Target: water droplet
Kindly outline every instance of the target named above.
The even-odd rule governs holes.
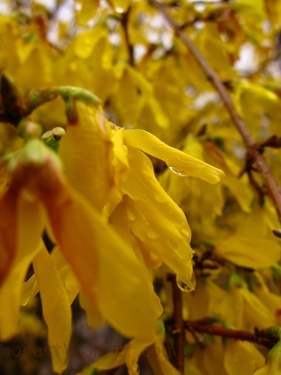
[[[188,238],[189,240],[190,238],[190,233],[187,229],[183,228],[180,228],[179,231],[181,235]]]
[[[118,126],[111,122],[109,122],[111,129],[118,130],[122,128]]]
[[[129,210],[127,212],[129,221],[133,222],[137,220],[137,216],[133,211]]]
[[[183,177],[187,177],[188,175],[183,171],[179,170],[176,168],[172,166],[169,166],[169,169],[173,172],[179,176]]]
[[[150,228],[148,228],[147,232],[147,236],[152,240],[154,240],[158,238],[159,236],[159,234],[152,229]]]
[[[155,193],[153,196],[156,201],[160,203],[165,203],[167,200],[168,199],[166,194],[161,194]]]
[[[191,279],[189,284],[187,284],[181,280],[179,279],[177,279],[177,284],[180,290],[184,292],[190,292],[194,290],[196,284],[195,275],[193,271]]]
[[[168,240],[168,244],[171,248],[175,250],[176,249],[178,248],[178,244],[177,240],[176,240],[173,238],[172,238]]]

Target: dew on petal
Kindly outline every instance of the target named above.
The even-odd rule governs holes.
[[[168,245],[175,250],[176,249],[178,248],[178,242],[173,238],[172,238],[168,240]]]
[[[159,236],[159,234],[155,231],[150,228],[147,230],[147,236],[152,240],[154,240],[158,238]]]
[[[181,280],[177,278],[177,284],[180,290],[184,292],[190,292],[194,290],[196,284],[195,275],[193,271],[192,276],[189,285],[188,285],[184,282]]]
[[[169,168],[171,171],[179,176],[184,177],[188,177],[188,175],[184,172],[180,170],[179,170],[176,168],[172,166],[169,166]]]
[[[113,123],[110,122],[110,125],[111,129],[115,130],[119,130],[122,128],[118,126]]]

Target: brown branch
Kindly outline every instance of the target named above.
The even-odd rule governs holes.
[[[206,333],[217,336],[239,340],[246,341],[258,344],[266,347],[270,349],[279,341],[279,338],[263,330],[255,329],[254,333],[248,331],[232,329],[226,328],[216,325],[209,324],[203,321],[185,321],[185,328],[191,332],[196,331],[202,333]]]
[[[246,126],[244,121],[238,114],[226,89],[223,83],[215,71],[210,66],[194,44],[187,36],[180,26],[176,24],[172,17],[167,12],[163,5],[154,0],[149,0],[159,11],[173,29],[175,33],[189,49],[200,66],[205,73],[208,79],[212,84],[220,96],[233,122],[243,139],[244,143],[255,162],[259,171],[263,177],[265,185],[274,205],[280,222],[281,222],[281,192],[270,170],[268,165],[263,156],[259,153],[257,144],[256,143]]]
[[[174,335],[175,345],[176,357],[175,362],[175,366],[178,370],[181,375],[185,374],[184,373],[184,353],[185,337],[184,324],[182,312],[182,297],[180,289],[178,287],[175,275],[168,275],[168,279],[172,284],[173,306],[174,310],[173,313],[173,317],[174,327],[172,331],[173,335]]]
[[[123,28],[124,32],[125,41],[126,43],[128,52],[129,60],[130,65],[134,67],[135,66],[134,51],[134,47],[131,43],[130,40],[128,27],[129,23],[129,16],[131,7],[130,9],[130,6],[126,12],[122,14],[121,20],[121,24]]]

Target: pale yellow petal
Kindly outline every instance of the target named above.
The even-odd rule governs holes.
[[[53,368],[55,372],[61,374],[67,365],[68,359],[67,354],[72,330],[71,309],[68,297],[57,269],[51,257],[43,245],[33,261],[35,275],[39,286],[43,313],[43,316],[48,328],[48,344],[51,352]]]
[[[188,155],[181,151],[167,145],[163,142],[153,135],[143,130],[135,129],[124,131],[124,140],[126,144],[139,149],[155,157],[165,161],[167,165],[174,168],[174,170],[186,175],[200,178],[210,183],[218,183],[224,174],[221,170],[214,167],[202,161]]]
[[[94,306],[90,301],[83,291],[81,291],[79,295],[79,300],[81,307],[85,310],[87,321],[88,326],[93,329],[96,329],[102,326],[105,322],[105,318],[101,313],[97,306]]]
[[[152,164],[148,158],[140,151],[129,147],[129,155],[130,171],[127,177],[121,186],[121,190],[131,198],[128,209],[131,211],[130,225],[136,237],[140,238],[142,242],[148,243],[150,248],[154,250],[156,255],[172,269],[177,274],[179,279],[185,284],[188,291],[194,289],[194,281],[192,281],[192,267],[191,260],[193,253],[189,245],[191,234],[187,221],[183,212],[160,186],[154,174]]]
[[[48,210],[49,219],[56,239],[66,259],[70,264],[82,288],[92,303],[98,306],[101,312],[116,329],[126,336],[147,336],[154,332],[155,322],[161,313],[161,308],[158,297],[154,294],[153,289],[139,265],[137,259],[133,253],[126,245],[114,232],[110,227],[105,225],[99,215],[89,207],[88,203],[74,192],[62,187],[61,195],[46,197],[46,206]]]
[[[18,240],[16,252],[11,271],[5,281],[0,290],[0,305],[6,307],[1,309],[0,310],[0,339],[5,340],[9,339],[19,331],[19,316],[21,301],[21,296],[22,284],[26,275],[29,266],[39,250],[40,242],[40,237],[43,230],[43,217],[42,208],[37,201],[27,201],[21,196],[19,196],[17,204],[17,229],[16,233],[13,233]]]
[[[120,366],[126,363],[129,375],[139,375],[139,369],[138,362],[141,355],[148,347],[152,345],[154,341],[154,337],[146,340],[140,339],[134,339],[125,345],[121,350],[117,350],[113,352],[109,352],[91,364],[90,368],[94,368],[100,370],[105,370],[115,368]]]
[[[17,207],[17,203],[16,201],[17,197],[13,195],[11,191],[7,191],[2,197],[0,201],[0,287],[9,273],[14,259],[16,255],[16,251],[17,221],[16,213]]]
[[[111,161],[112,144],[109,135],[109,126],[106,121],[103,111],[100,107],[89,106],[81,102],[77,103],[78,115],[78,124],[68,124],[66,133],[61,142],[59,153],[64,165],[64,172],[68,180],[74,188],[78,191],[97,209],[101,211],[107,200],[113,184]]]
[[[150,346],[145,354],[147,359],[153,370],[153,374],[156,375],[167,375],[165,374],[174,375],[178,375],[180,374],[178,370],[173,366],[169,360],[166,349],[165,348],[163,342],[163,340],[160,335],[157,335],[155,342],[152,346]]]

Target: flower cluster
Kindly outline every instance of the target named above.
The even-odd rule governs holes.
[[[67,365],[67,349],[71,334],[71,304],[79,293],[82,306],[86,311],[91,327],[98,327],[106,321],[122,334],[139,342],[142,349],[154,343],[161,346],[162,341],[157,338],[157,319],[162,315],[162,307],[159,299],[153,289],[153,277],[151,270],[158,268],[164,263],[177,277],[179,287],[187,292],[193,290],[195,285],[192,267],[191,233],[184,214],[159,184],[154,174],[153,166],[148,154],[165,161],[167,165],[185,175],[200,178],[213,184],[218,182],[223,175],[222,171],[165,144],[145,130],[127,130],[119,128],[107,120],[100,103],[90,104],[73,97],[75,91],[68,90],[73,98],[72,107],[67,109],[66,131],[55,153],[49,146],[45,135],[40,139],[37,135],[28,133],[24,143],[10,156],[6,169],[3,158],[3,179],[0,203],[0,279],[1,283],[0,296],[1,305],[6,305],[0,312],[0,336],[2,340],[9,339],[19,331],[20,306],[25,305],[40,291],[44,318],[48,327],[48,339],[51,350],[54,370],[60,374]],[[55,244],[55,248],[49,253],[42,239],[44,230]],[[32,263],[35,274],[25,282],[26,273]],[[30,100],[31,104],[38,97],[33,95]]]

